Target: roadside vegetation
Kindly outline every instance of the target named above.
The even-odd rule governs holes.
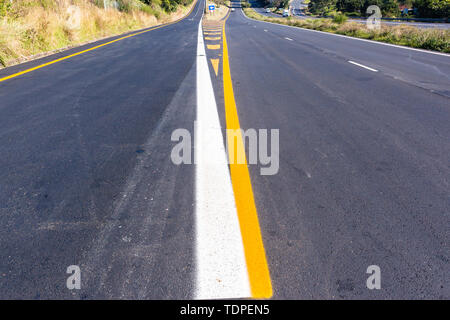
[[[181,17],[187,12],[187,7],[194,0],[77,0],[0,0],[0,66],[7,66],[27,60],[31,57],[53,52],[69,47],[78,45],[106,37],[171,21]]]
[[[339,12],[351,16],[366,17],[367,8],[371,5],[377,5],[381,10],[383,17],[398,17],[402,16],[406,17],[431,18],[450,18],[450,0],[310,0],[308,4],[308,11],[314,15],[327,16],[332,16]],[[413,12],[406,15],[401,15],[400,7],[412,9],[414,8]]]
[[[292,26],[328,32],[355,37],[394,44],[442,52],[446,53],[450,53],[450,30],[446,29],[421,29],[414,27],[405,25],[393,26],[382,25],[379,30],[371,30],[367,28],[365,24],[353,22],[346,22],[346,18],[322,19],[298,19],[290,17],[286,19],[266,17],[257,13],[252,8],[244,8],[245,14],[251,18],[259,20]]]
[[[281,10],[286,9],[289,7],[290,0],[262,0],[263,4],[266,6],[271,6],[273,7]]]
[[[245,0],[241,1],[241,4],[242,8],[250,8],[251,6],[249,2]]]
[[[224,6],[229,7],[231,6],[231,4],[230,0],[213,0],[215,1],[210,1],[213,3],[220,7],[220,6]]]

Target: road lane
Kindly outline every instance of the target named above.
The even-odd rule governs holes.
[[[282,16],[278,14],[271,12],[266,12],[266,10],[262,4],[258,1],[249,1],[253,10],[258,13],[264,16],[269,17],[278,18],[282,18]],[[237,8],[240,8],[240,6],[237,2],[233,5]],[[270,8],[272,7],[267,7]]]
[[[268,29],[267,26],[271,26],[269,32],[276,37],[283,38],[287,37],[294,40],[293,44],[300,50],[308,48],[320,55],[324,54],[342,61],[351,60],[374,68],[393,78],[413,85],[417,87],[433,91],[446,96],[450,96],[450,66],[449,59],[450,55],[446,54],[405,47],[398,46],[323,32],[275,24],[270,24],[245,17],[245,24],[261,28]],[[302,63],[300,55],[296,61],[298,65]]]
[[[445,244],[449,242],[448,226],[450,203],[448,196],[450,140],[450,106],[446,91],[449,87],[449,56],[437,55],[254,21],[246,19],[239,10],[226,21],[231,73],[241,128],[280,128],[280,172],[274,176],[260,176],[258,166],[250,166],[253,188],[270,269],[275,298],[449,298],[449,285],[445,270],[449,259]],[[368,266],[373,264],[381,266],[382,290],[367,290],[366,283]],[[374,72],[348,62],[349,60],[380,70]]]
[[[178,23],[123,40],[0,83],[0,168],[0,294],[0,298],[82,298],[190,298],[193,293],[194,251],[193,190],[194,166],[174,166],[170,160],[172,130],[179,128],[193,129],[196,103],[195,66],[197,30],[204,3],[199,1],[188,18]],[[66,287],[66,267],[79,264],[82,275],[82,290],[69,291]],[[10,69],[14,71],[40,62],[36,61]],[[48,57],[40,61],[52,60]]]

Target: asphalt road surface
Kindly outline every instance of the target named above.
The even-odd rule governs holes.
[[[250,168],[276,298],[449,298],[448,263],[449,221],[450,99],[450,57],[443,56],[261,22],[247,19],[240,10],[227,20],[231,75],[242,128],[278,128],[280,133],[280,172],[273,176],[260,176],[256,167]],[[385,289],[371,291],[366,288],[366,270],[369,265],[379,265]],[[372,71],[348,62],[352,61],[379,71]]]
[[[180,127],[192,129],[195,118],[195,61],[197,46],[197,32],[204,4],[200,0],[188,17],[180,22],[120,41],[4,82],[0,84],[1,159],[0,228],[0,297],[40,299],[51,298],[166,298],[188,298],[192,292],[193,244],[193,166],[175,166],[168,160],[172,146],[170,138],[173,130]],[[66,267],[80,265],[83,289],[70,291],[66,287]],[[4,70],[3,74],[29,68],[55,57]]]
[[[411,299],[432,298],[449,299],[450,125],[450,56],[256,21],[245,17],[239,6],[222,21],[201,24],[204,2],[198,2],[186,19],[120,40],[117,37],[0,71],[0,298],[59,299],[129,298],[136,299],[247,298],[263,291],[275,299]],[[225,128],[232,128],[238,117],[241,129],[279,129],[279,170],[274,175],[261,175],[262,163],[237,166],[203,160],[224,158]],[[195,165],[176,165],[172,160],[174,131],[183,128],[194,133],[194,126],[202,135],[187,150],[199,158]],[[81,290],[66,288],[67,266],[78,265],[81,271]],[[381,289],[369,290],[366,285],[368,266],[380,266]],[[90,51],[32,70],[37,66],[86,49]],[[4,77],[28,71],[8,79]]]

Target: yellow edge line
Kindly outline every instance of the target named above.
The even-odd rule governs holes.
[[[181,21],[190,15],[197,4],[195,2],[194,4],[187,14],[183,17],[172,22],[153,27],[149,29],[131,34],[111,41],[105,43],[79,52],[57,59],[37,66],[32,68],[27,69],[13,74],[2,78],[0,78],[0,82],[2,82],[19,76],[36,70],[56,63],[65,60],[82,54],[102,47],[116,42],[148,32],[167,26],[174,24]]]
[[[270,298],[273,293],[269,269],[267,261],[258,219],[257,211],[254,199],[249,171],[248,170],[243,141],[241,135],[239,135],[235,141],[235,155],[242,156],[245,160],[245,164],[240,164],[232,158],[232,152],[229,153],[231,179],[234,193],[244,248],[251,290],[252,298]],[[223,30],[223,74],[224,96],[226,124],[227,129],[240,129],[240,125],[234,95],[231,78],[226,37],[224,23]],[[229,146],[233,144],[232,140],[237,137],[227,130],[227,141]]]

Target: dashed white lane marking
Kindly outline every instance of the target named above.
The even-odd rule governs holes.
[[[268,32],[268,30],[266,29],[264,29],[264,32]]]
[[[293,39],[286,37],[285,38],[286,40],[293,41]]]
[[[350,63],[358,66],[364,68],[373,72],[378,72],[378,70],[372,68],[361,64],[357,63],[353,61],[349,60],[348,62]]]
[[[195,139],[196,179],[195,197],[196,201],[195,217],[196,221],[196,286],[195,299],[217,299],[251,297],[251,292],[241,233],[234,196],[217,108],[207,61],[202,33],[201,21],[198,33],[197,62],[197,115]]]
[[[328,32],[303,28],[299,27],[285,25],[266,21],[262,21],[247,17],[242,8],[241,9],[241,14],[247,19],[251,21],[257,21],[261,23],[265,23],[292,29],[293,28],[298,30],[300,29],[305,31],[312,32],[321,33],[325,35],[346,38],[351,40],[367,42],[374,44],[387,46],[394,47],[407,50],[416,51],[429,54],[444,56],[450,57],[450,54],[446,53],[431,51],[423,49],[414,48],[398,45],[387,43],[366,39],[359,38],[343,35],[330,33]]]

